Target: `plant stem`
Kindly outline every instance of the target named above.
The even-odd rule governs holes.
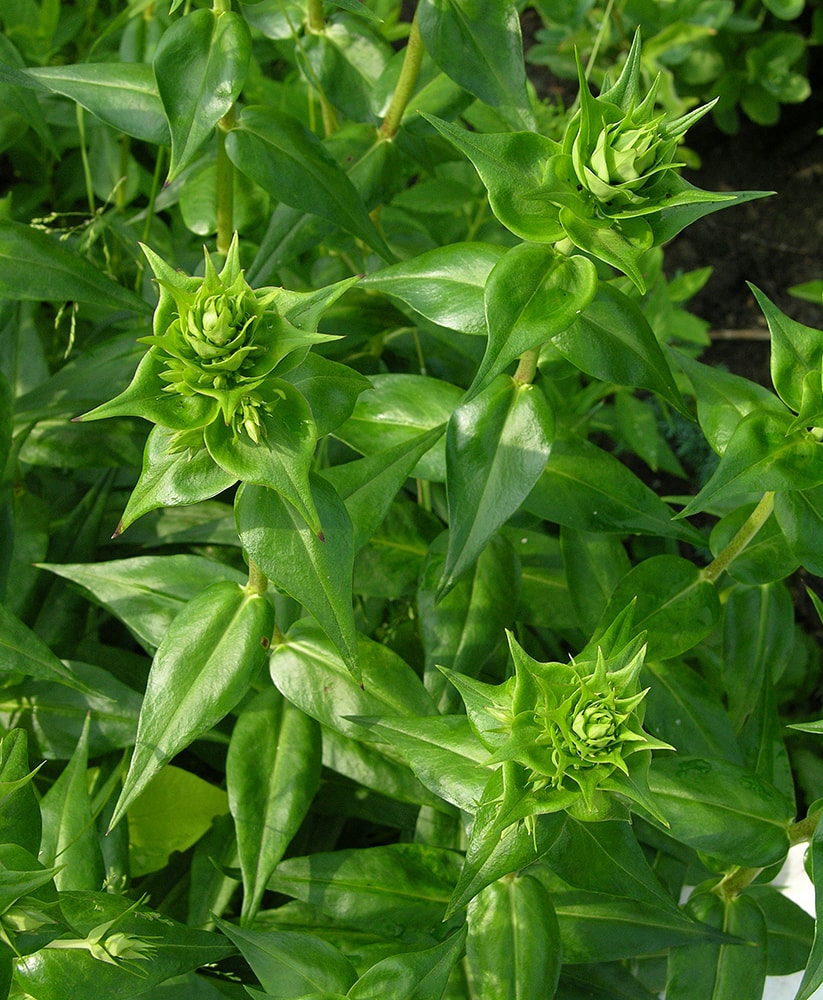
[[[250,558],[248,563],[249,575],[247,586],[248,590],[256,594],[265,594],[268,587],[268,578],[259,566]]]
[[[217,225],[216,246],[218,253],[224,256],[228,251],[233,236],[234,222],[234,168],[225,148],[226,135],[234,127],[236,119],[233,106],[218,123],[217,132],[216,181],[216,201]]]
[[[738,866],[729,871],[713,890],[726,899],[731,899],[740,894],[744,889],[749,886],[763,869]],[[788,828],[789,841],[792,846],[809,841],[813,835],[823,812],[823,809],[817,809],[802,820],[791,824]]]
[[[398,132],[402,118],[416,85],[424,51],[418,25],[417,12],[415,11],[408,38],[401,70],[390,104],[380,128],[381,137],[391,140]]]
[[[328,101],[318,81],[312,72],[312,82],[316,88],[319,98],[323,123],[324,134],[328,136],[335,132],[339,126],[335,109]],[[322,34],[325,28],[325,21],[322,0],[307,0],[307,27],[309,32],[313,34]]]
[[[710,564],[702,570],[702,578],[710,582],[715,582],[728,567],[744,550],[768,519],[772,512],[774,504],[774,492],[766,492],[752,513],[733,538]]]
[[[523,353],[520,357],[517,370],[514,375],[514,380],[520,384],[530,384],[533,380],[537,371],[539,355],[539,348],[534,348]]]

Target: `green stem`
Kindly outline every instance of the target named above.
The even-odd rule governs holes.
[[[733,538],[711,563],[702,570],[702,578],[710,582],[715,582],[728,567],[745,549],[768,519],[772,512],[774,504],[774,492],[766,492],[752,513]]]
[[[530,384],[533,380],[537,371],[538,361],[540,351],[538,347],[525,352],[519,359],[518,367],[514,375],[514,380],[521,384]]]
[[[148,244],[152,225],[156,200],[161,187],[165,158],[165,147],[161,146],[158,150],[145,217],[141,240],[143,244]],[[142,284],[142,279],[145,263],[142,254],[138,258],[135,286],[135,290],[140,292]]]
[[[750,867],[738,866],[729,871],[713,890],[719,895],[728,900],[732,899],[750,885],[763,869]],[[813,835],[823,812],[822,808],[811,813],[804,819],[789,825],[788,830],[789,841],[792,846],[809,841]]]
[[[328,136],[336,132],[338,125],[337,114],[334,108],[327,99],[317,79],[312,72],[312,81],[317,91],[319,99],[323,124],[324,135]],[[315,34],[322,34],[325,28],[325,20],[322,0],[307,0],[307,27],[309,32]]]
[[[85,181],[86,195],[91,216],[94,217],[95,213],[95,197],[93,189],[91,169],[88,157],[88,152],[86,144],[84,110],[80,104],[76,104],[76,118],[78,129],[78,135],[80,143],[80,151]]]
[[[217,133],[216,182],[216,201],[217,223],[216,248],[219,254],[225,256],[231,243],[234,229],[234,168],[225,148],[226,136],[236,123],[234,106],[223,117],[218,124]]]
[[[255,594],[265,594],[268,587],[268,578],[259,566],[250,558],[248,563],[249,575],[247,586],[248,590]]]
[[[324,28],[325,23],[322,0],[307,0],[307,23],[308,27],[311,32],[322,32]]]
[[[380,128],[381,137],[391,139],[397,134],[405,111],[417,83],[424,50],[419,30],[416,11],[411,25],[401,70],[390,104]]]

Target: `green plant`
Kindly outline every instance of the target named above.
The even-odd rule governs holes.
[[[736,134],[740,126],[740,111],[758,125],[773,125],[780,119],[781,105],[802,103],[812,94],[806,68],[808,47],[819,43],[819,10],[814,10],[811,28],[802,18],[810,6],[803,0],[678,0],[672,3],[651,3],[622,0],[601,4],[591,1],[555,3],[550,1],[534,4],[545,23],[527,57],[532,63],[547,65],[562,78],[573,76],[575,47],[585,56],[588,70],[596,80],[627,50],[632,32],[639,28],[645,37],[643,70],[648,80],[661,76],[661,99],[669,110],[681,113],[699,101],[714,97],[713,120],[725,133]]]
[[[796,570],[821,576],[823,333],[795,324],[755,289],[772,331],[772,391],[699,362],[705,331],[682,307],[707,274],[662,277],[662,245],[699,217],[761,195],[705,193],[679,177],[679,142],[708,106],[677,116],[659,110],[636,36],[623,69],[593,95],[579,67],[580,102],[567,112],[540,102],[526,77],[516,4],[422,0],[409,23],[395,0],[184,5],[29,2],[0,11],[4,168],[14,175],[0,222],[0,523],[6,541],[0,550],[0,996],[54,1000],[95,991],[101,997],[439,998],[668,996],[670,1000],[761,995],[766,976],[805,969],[801,999],[823,982],[823,947],[814,922],[772,884],[791,844],[810,842],[811,876],[820,885],[819,785],[808,765],[821,724],[804,718],[820,660],[811,632],[795,622]],[[650,485],[662,471],[681,484],[673,497]]]

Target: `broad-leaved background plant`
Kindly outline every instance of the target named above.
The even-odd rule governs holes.
[[[725,4],[661,4],[648,34],[629,3],[609,6],[633,39],[605,76],[583,42],[589,5],[429,0],[67,3],[21,0],[0,9],[0,177],[0,789],[0,995],[22,1000],[255,997],[420,1000],[582,996],[721,1000],[762,995],[767,976],[804,970],[799,1000],[823,984],[823,941],[812,918],[782,894],[775,879],[791,845],[808,843],[809,876],[821,886],[819,730],[812,704],[820,653],[794,612],[823,571],[823,332],[799,325],[753,288],[771,329],[771,390],[700,362],[706,326],[683,308],[707,273],[665,275],[664,245],[700,217],[763,195],[704,191],[680,176],[690,126],[728,107],[728,95],[675,89],[667,65],[699,65],[708,48],[742,27]],[[527,8],[567,31],[579,96],[562,109],[537,93],[526,70],[519,16]],[[675,62],[661,35],[687,51]]]

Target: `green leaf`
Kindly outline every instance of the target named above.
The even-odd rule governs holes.
[[[307,402],[317,429],[317,436],[322,437],[333,431],[351,415],[358,396],[370,386],[370,381],[349,367],[330,360],[311,351],[300,365],[283,374],[283,380],[296,388]]]
[[[16,983],[35,1000],[64,1000],[68,991],[73,996],[97,995],[115,1000],[131,1000],[177,975],[223,959],[235,953],[234,947],[219,935],[187,926],[118,894],[103,892],[65,892],[60,894],[60,907],[67,923],[81,939],[110,921],[115,922],[112,930],[127,936],[127,940],[147,942],[155,947],[149,956],[145,955],[124,968],[95,958],[85,949],[44,949],[18,960],[15,969]]]
[[[735,430],[717,467],[708,482],[681,512],[681,516],[690,516],[724,500],[752,493],[760,495],[765,491],[805,490],[823,484],[823,451],[819,442],[805,430],[789,431],[790,416],[764,411],[753,411],[742,420]]]
[[[561,963],[561,947],[559,926],[550,895],[544,886],[536,879],[524,876],[503,879],[488,886],[471,901],[468,908],[469,933],[466,950],[473,989],[486,1000],[509,1000],[516,997],[553,996],[559,978]]]
[[[335,431],[335,436],[362,454],[370,455],[412,440],[424,432],[446,423],[463,396],[463,391],[456,386],[427,376],[398,373],[386,373],[371,377],[373,388],[361,395],[349,420]],[[412,473],[419,478],[440,481],[445,481],[445,442],[426,452]]]
[[[137,416],[171,430],[182,431],[196,430],[215,420],[219,411],[219,404],[216,399],[200,393],[185,396],[177,392],[171,393],[163,391],[165,384],[160,377],[165,368],[165,363],[157,349],[151,348],[141,360],[128,386],[116,396],[75,419],[81,421],[96,420],[119,416]]]
[[[641,267],[642,256],[654,245],[654,236],[648,221],[642,217],[617,219],[592,217],[584,218],[576,211],[564,206],[560,210],[559,218],[564,231],[575,246],[614,267],[628,276],[641,294],[646,293],[646,283]]]
[[[199,594],[211,583],[230,580],[242,585],[247,578],[229,566],[197,555],[179,554],[168,556],[140,556],[127,559],[85,564],[65,564],[43,563],[42,567],[77,584],[95,601],[124,623],[141,644],[149,651],[156,649],[166,634],[173,619],[187,602]]]
[[[679,661],[646,662],[644,678],[648,680],[650,690],[646,699],[645,727],[656,736],[674,746],[677,751],[686,755],[723,759],[736,764],[743,763],[732,722],[718,695],[694,669]]]
[[[493,244],[466,242],[439,247],[367,275],[361,282],[359,287],[380,292],[401,301],[426,318],[441,326],[468,334],[483,336],[487,331],[484,304],[484,287],[491,271],[506,253],[505,248]]]
[[[322,531],[312,492],[309,473],[317,438],[316,429],[308,404],[300,392],[289,383],[279,379],[270,379],[265,386],[275,397],[270,410],[260,412],[260,441],[255,443],[245,431],[238,433],[221,419],[215,419],[205,428],[204,439],[212,459],[228,474],[244,482],[270,488],[291,504],[316,535]]]
[[[699,891],[690,898],[686,910],[696,917],[738,938],[737,942],[723,943],[705,943],[672,949],[669,957],[666,994],[672,1000],[697,1000],[706,997],[725,997],[737,994],[738,990],[745,990],[745,996],[762,996],[766,981],[766,924],[760,909],[747,894],[720,902],[717,896],[707,899],[708,893]]]
[[[554,243],[566,236],[557,219],[557,209],[539,196],[546,187],[547,164],[560,150],[559,144],[535,131],[489,134],[468,131],[428,114],[421,115],[470,159],[489,193],[490,207],[499,221],[518,237],[538,243]]]
[[[444,72],[471,94],[495,108],[516,127],[533,130],[536,126],[527,88],[520,23],[516,6],[509,0],[489,6],[477,0],[422,0],[417,12],[420,32],[426,51]]]
[[[312,480],[312,490],[324,534],[319,535],[312,531],[293,505],[282,498],[280,494],[259,486],[244,486],[238,493],[235,504],[237,527],[244,549],[274,584],[305,607],[316,619],[339,651],[350,671],[358,674],[356,636],[351,596],[354,552],[351,523],[343,503],[332,487],[324,480],[318,477]]]
[[[0,742],[0,843],[18,845],[37,857],[39,851],[42,827],[40,805],[32,782],[35,772],[29,769],[27,733],[22,729],[16,728],[9,731]]]
[[[90,664],[69,660],[67,664],[77,678],[87,686],[84,693],[47,681],[27,680],[15,687],[6,687],[0,695],[0,719],[4,725],[24,726],[33,736],[39,754],[49,759],[68,759],[73,754],[81,735],[85,717],[90,717],[89,756],[99,756],[112,750],[133,746],[142,698],[135,690],[118,680],[108,671]]]
[[[655,392],[686,416],[690,415],[677,387],[668,362],[650,326],[637,305],[613,285],[600,284],[594,298],[570,326],[552,337],[552,344],[564,357],[586,374],[606,382]]]
[[[754,901],[763,915],[767,931],[767,975],[772,976],[784,976],[803,970],[808,962],[814,935],[815,922],[813,917],[776,887],[772,885],[754,885],[746,890],[746,896]]]
[[[817,576],[823,576],[823,487],[818,486],[811,489],[790,491],[776,494],[774,501],[774,512],[776,520],[795,557],[805,569]]]
[[[534,244],[520,244],[510,250],[491,271],[485,290],[485,306],[489,337],[485,355],[472,384],[470,392],[475,393],[486,386],[524,352],[539,347],[569,326],[590,303],[597,287],[596,268],[588,259],[578,255],[567,257],[558,253],[551,247]]]
[[[447,431],[447,486],[450,526],[448,551],[438,596],[442,596],[473,563],[496,531],[521,505],[545,467],[554,435],[554,416],[541,390],[533,385],[520,383],[502,374],[483,391],[458,407],[452,414]]]
[[[173,853],[187,851],[206,834],[216,816],[226,815],[228,808],[225,791],[190,772],[172,765],[166,765],[152,777],[144,789],[128,807],[128,841],[130,874],[135,877],[162,870]],[[116,835],[115,830],[107,836]]]
[[[604,893],[670,910],[679,915],[677,904],[666,891],[649,865],[630,824],[623,821],[582,822],[566,816],[564,826],[552,846],[542,857],[542,863],[558,875],[567,885],[588,891]]]
[[[357,977],[354,967],[335,946],[320,938],[303,932],[269,930],[263,931],[239,927],[218,919],[217,925],[242,954],[265,990],[278,997],[295,997],[324,992],[347,994]]]
[[[136,62],[100,63],[95,62],[56,66],[35,67],[27,70],[28,74],[53,92],[68,97],[118,131],[135,138],[156,145],[169,145],[171,137],[153,72],[148,64]]]
[[[490,771],[483,766],[489,757],[489,752],[478,739],[464,715],[412,717],[382,715],[371,718],[356,717],[359,725],[367,725],[395,748],[424,785],[442,799],[469,814],[475,810],[489,779]]]
[[[814,994],[823,983],[823,824],[818,822],[810,842],[809,851],[811,862],[811,877],[814,887],[815,909],[815,932],[812,946],[804,974],[796,995],[796,1000],[811,1000]]]
[[[242,918],[246,923],[256,915],[269,877],[281,859],[304,817],[319,785],[321,757],[320,732],[317,723],[284,699],[278,690],[273,687],[260,693],[244,708],[234,727],[226,761],[226,778],[230,809],[236,825],[237,843],[244,886]]]
[[[560,549],[565,576],[572,605],[581,627],[586,634],[591,634],[602,617],[612,593],[631,565],[620,538],[614,535],[579,531],[569,527],[560,527]]]
[[[789,847],[787,826],[792,817],[790,808],[779,791],[754,773],[739,766],[722,760],[677,755],[672,757],[657,757],[649,773],[649,785],[655,800],[670,823],[669,833],[678,840],[721,861],[725,865],[740,865],[748,867],[765,867],[783,859]],[[735,836],[731,841],[727,833],[734,828]]]
[[[701,429],[710,445],[717,453],[722,455],[741,419],[754,410],[767,410],[773,413],[785,415],[787,411],[776,395],[764,387],[742,377],[699,362],[677,351],[673,356],[692,382],[697,398],[697,414]]]
[[[171,450],[176,432],[156,425],[148,435],[143,458],[143,469],[113,536],[117,536],[144,514],[159,507],[169,506],[190,505],[215,496],[232,486],[237,478],[216,464],[205,448],[196,449]]]
[[[88,716],[77,748],[60,776],[49,789],[41,801],[43,831],[39,856],[45,866],[59,865],[63,868],[55,876],[55,884],[59,890],[98,890],[103,887],[104,866],[89,794],[88,763],[88,747],[89,721]]]
[[[703,544],[702,536],[689,526],[673,519],[673,512],[658,496],[614,456],[589,442],[572,438],[555,439],[545,470],[523,504],[528,511],[550,522],[590,532],[637,533],[672,538]]]
[[[358,739],[368,738],[368,732],[350,718],[356,716],[434,715],[436,710],[422,683],[412,669],[388,647],[359,636],[357,656],[360,667],[360,680],[354,678],[339,654],[317,625],[307,619],[298,622],[290,628],[283,641],[272,649],[270,664],[272,680],[286,698],[308,715],[343,734]]]
[[[823,359],[823,332],[806,326],[785,315],[767,296],[754,286],[749,285],[768,323],[771,338],[770,365],[772,381],[778,394],[785,404],[797,412],[801,410],[803,382],[808,372],[815,371],[819,373]]]
[[[371,539],[386,517],[396,495],[419,462],[442,435],[444,427],[437,427],[394,447],[359,460],[323,470],[321,474],[331,483],[345,503],[354,528],[354,547],[356,552]]]
[[[0,296],[7,299],[57,302],[74,301],[141,314],[150,313],[151,307],[134,293],[111,280],[79,254],[45,232],[7,219],[0,219]]]
[[[178,752],[218,723],[240,700],[264,664],[274,623],[273,609],[265,597],[229,581],[214,583],[187,604],[172,622],[157,651],[150,672],[138,727],[135,749],[122,791],[110,823],[113,827],[153,776]]]
[[[439,926],[444,917],[447,902],[460,870],[461,858],[457,853],[423,844],[400,843],[363,849],[351,849],[287,859],[278,866],[269,884],[272,890],[312,903],[326,913],[356,927],[389,936],[412,930],[428,930]]]
[[[227,136],[226,149],[235,166],[278,200],[302,212],[319,215],[362,240],[387,261],[393,256],[369,217],[367,210],[349,177],[330,155],[320,140],[295,118],[272,107],[245,107],[238,116],[237,125]]]
[[[690,561],[678,556],[664,554],[647,559],[632,568],[616,587],[601,620],[600,632],[608,625],[622,609],[635,601],[634,625],[637,630],[646,632],[650,659],[664,659],[679,655],[694,647],[712,631],[720,619],[721,609],[719,597],[713,584],[704,579],[699,568]]]
[[[155,52],[153,66],[160,98],[168,121],[172,148],[168,180],[173,180],[192,160],[221,118],[231,109],[243,86],[251,52],[251,37],[243,17],[231,11],[196,10],[175,21],[164,33]]]
[[[378,962],[365,972],[351,988],[347,995],[352,1000],[371,1000],[375,997],[391,996],[393,1000],[439,1000],[443,997],[452,971],[463,954],[466,940],[466,927],[461,927],[444,941],[426,949],[403,952]]]
[[[86,685],[75,676],[27,626],[2,604],[0,604],[0,677],[7,679],[21,674],[38,680],[51,681],[61,684],[82,692],[87,692]]]
[[[447,536],[441,535],[430,547],[420,577],[417,600],[421,637],[425,653],[424,682],[443,713],[456,711],[460,703],[459,693],[439,668],[446,668],[460,675],[474,677],[496,665],[496,652],[502,655],[504,629],[512,626],[517,616],[521,572],[518,558],[508,540],[500,536],[495,537],[480,555],[472,571],[464,577],[440,600],[436,600],[437,583],[442,576]]]

